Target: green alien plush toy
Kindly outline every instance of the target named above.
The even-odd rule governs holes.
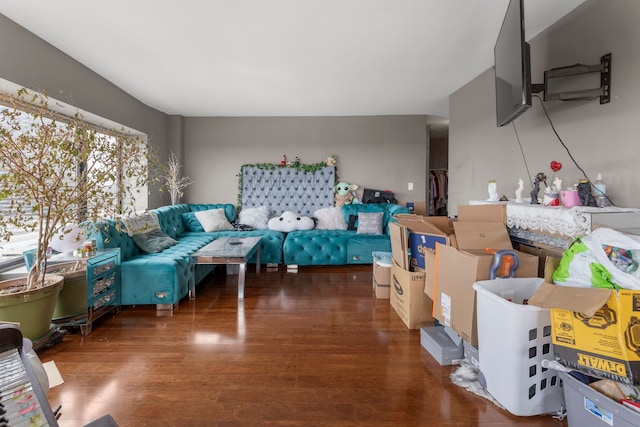
[[[341,207],[345,204],[351,204],[354,198],[354,192],[358,189],[358,185],[354,184],[349,184],[345,182],[339,182],[334,188],[335,192],[335,196],[334,198],[336,207]]]

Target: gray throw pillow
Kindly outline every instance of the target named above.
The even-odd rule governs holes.
[[[359,212],[358,215],[358,219],[357,234],[365,234],[382,235],[382,230],[383,212]]]
[[[134,234],[132,238],[136,244],[140,247],[140,249],[147,253],[156,253],[168,248],[178,243],[176,240],[165,234],[159,229],[155,229],[145,233]]]

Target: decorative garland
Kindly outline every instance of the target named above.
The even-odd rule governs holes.
[[[284,165],[268,163],[250,164],[246,164],[241,166],[241,168],[246,167],[255,167],[259,169],[268,170],[273,170],[286,168],[290,168],[295,169],[298,171],[309,172],[313,173],[329,165],[325,162],[319,162],[321,163],[307,164],[300,164],[302,163]]]
[[[303,164],[298,162],[285,164],[262,163],[254,164],[245,164],[241,166],[241,170],[238,177],[237,213],[241,210],[242,200],[242,169],[245,167],[253,167],[264,170],[272,170],[288,168],[294,169],[299,172],[314,173],[328,166],[335,166],[335,156],[328,156],[325,161],[311,164]],[[335,180],[335,184],[339,182],[337,174],[337,169],[336,167]]]

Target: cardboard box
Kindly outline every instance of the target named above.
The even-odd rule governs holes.
[[[379,299],[390,299],[391,268],[392,256],[389,252],[372,252],[373,262],[373,277],[372,284],[375,297]]]
[[[411,250],[409,255],[411,267],[418,268],[426,271],[426,262],[427,252],[435,253],[436,247],[436,243],[447,245],[451,244],[451,236],[453,232],[450,219],[444,216],[426,216],[407,214],[401,214],[393,216],[400,225],[407,228],[408,232],[408,246]]]
[[[373,267],[373,279],[372,284],[375,297],[379,299],[390,299],[391,266],[386,266],[380,265],[374,258]]]
[[[507,220],[506,211],[506,204],[501,203],[497,204],[469,205],[459,205],[457,215],[458,221],[465,222],[486,222],[499,223],[506,225]]]
[[[426,217],[421,215],[401,214],[394,217],[401,226],[405,226],[409,232],[408,246],[411,248],[410,255],[410,266],[422,269],[426,269],[426,254],[429,252],[435,253],[436,243],[450,245],[450,237],[453,232],[449,218],[441,216]]]
[[[373,267],[373,277],[375,282],[380,285],[390,285],[391,281],[391,265],[386,266],[379,264],[374,258]]]
[[[417,329],[427,323],[432,323],[432,301],[424,294],[425,272],[412,272],[401,268],[397,263],[393,262],[392,269],[391,287],[390,296],[390,304],[409,329]]]
[[[476,311],[476,294],[472,287],[476,281],[489,279],[489,271],[495,257],[484,249],[488,247],[494,250],[508,249],[512,250],[511,242],[505,225],[501,223],[481,222],[464,222],[458,221],[453,223],[457,240],[458,248],[438,244],[436,252],[435,282],[434,317],[443,324],[452,328],[466,341],[473,346],[478,346]],[[538,277],[538,256],[516,251],[520,265],[516,272],[516,277]]]
[[[426,271],[425,279],[425,283],[424,292],[431,300],[435,300],[435,276],[436,260],[436,256],[435,251],[430,253],[430,251],[425,254],[425,273]]]
[[[545,274],[546,262],[547,258],[550,256],[554,257],[561,258],[564,250],[558,247],[554,247],[546,245],[536,242],[531,245],[527,244],[520,243],[516,244],[515,249],[538,256],[539,260],[539,276],[546,278]],[[546,280],[551,282],[550,278]]]
[[[457,243],[459,249],[470,250],[484,249],[489,248],[494,250],[509,249],[513,248],[505,225],[500,223],[480,222],[459,222],[454,223],[454,227]]]
[[[389,229],[392,252],[392,258],[402,269],[409,269],[408,229],[397,222],[389,222]]]
[[[377,299],[390,299],[390,284],[381,284],[377,283],[375,278],[374,276],[372,286],[373,284],[373,290],[374,294]]]
[[[427,215],[427,203],[425,202],[415,202],[414,204],[414,208],[413,213],[420,215]]]
[[[555,355],[563,365],[599,378],[610,379],[632,385],[640,385],[640,291],[590,288],[580,288],[560,286],[545,282],[530,300],[530,304],[551,309],[552,340]]]
[[[432,231],[438,235],[442,234],[449,235],[453,233],[452,223],[451,219],[445,216],[427,216],[415,214],[398,214],[393,216],[398,223],[402,224],[415,231],[423,231],[427,232]],[[426,224],[424,229],[420,228],[425,224]]]

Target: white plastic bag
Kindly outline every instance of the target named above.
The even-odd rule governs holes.
[[[631,255],[635,252],[640,254],[640,236],[627,235],[609,228],[598,228],[589,234],[575,240],[565,251],[558,267],[552,276],[555,284],[578,287],[621,288],[635,290],[640,290],[640,271],[637,259],[631,259],[636,264],[628,269],[629,273],[623,271],[612,262],[604,248],[621,248]]]

